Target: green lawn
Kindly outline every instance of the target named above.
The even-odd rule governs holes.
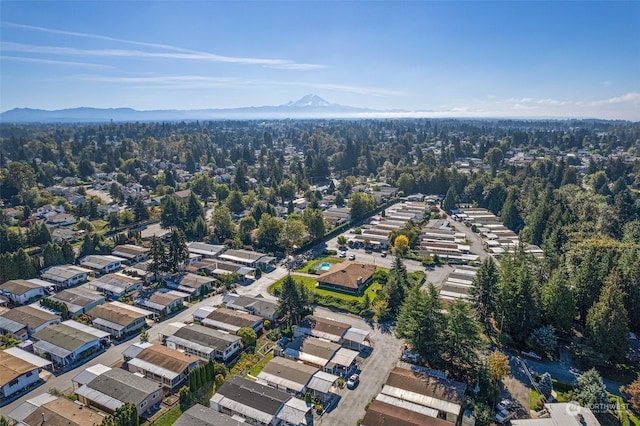
[[[176,404],[175,406],[168,411],[154,423],[154,426],[169,426],[176,422],[182,413],[180,408],[180,404]]]
[[[297,282],[301,282],[309,289],[321,296],[332,296],[347,301],[359,301],[363,300],[364,295],[356,295],[325,289],[317,288],[317,281],[315,278],[293,275],[292,276]],[[376,282],[374,282],[365,289],[365,294],[368,294],[372,301],[377,292],[382,286]],[[272,295],[277,290],[281,290],[283,280],[286,278],[282,278],[270,286],[269,286],[268,290]]]
[[[274,355],[273,351],[271,351],[260,361],[257,363],[250,369],[249,374],[252,376],[257,377],[257,376],[268,362],[272,359],[273,359]]]
[[[329,255],[322,255],[308,262],[302,267],[296,270],[296,272],[307,273],[309,272],[309,269],[315,269],[323,263],[338,264],[343,262],[343,260]]]

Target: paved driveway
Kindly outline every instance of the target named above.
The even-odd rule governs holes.
[[[330,410],[316,420],[316,425],[323,424],[329,426],[355,426],[358,420],[364,417],[366,404],[379,393],[382,385],[386,380],[389,372],[396,364],[401,354],[402,341],[396,338],[392,327],[382,329],[376,325],[370,326],[362,318],[347,314],[339,313],[323,308],[316,308],[315,314],[348,323],[359,328],[369,330],[371,343],[373,349],[367,357],[359,360],[361,372],[360,377],[360,383],[354,390],[344,389],[341,394],[337,406],[333,405]]]

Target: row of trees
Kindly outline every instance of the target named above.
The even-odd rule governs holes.
[[[51,309],[60,314],[63,320],[67,320],[69,317],[69,310],[67,304],[63,302],[54,300],[47,298],[43,298],[45,299],[40,300],[40,305]]]

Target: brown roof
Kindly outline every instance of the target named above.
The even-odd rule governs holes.
[[[92,426],[102,424],[104,417],[86,407],[75,403],[65,398],[58,398],[39,407],[26,418],[22,421],[27,425],[32,426]]]
[[[311,315],[310,315],[301,320],[300,326],[305,327],[309,327],[310,329],[318,331],[318,332],[330,334],[338,336],[343,336],[346,331],[351,328],[351,324],[344,323],[327,318]]]
[[[347,261],[339,264],[332,265],[333,271],[330,271],[321,275],[318,280],[320,284],[324,283],[356,290],[359,288],[358,279],[364,282],[368,281],[375,273],[376,267],[373,265],[364,264]]]
[[[445,420],[429,416],[413,411],[376,400],[368,408],[361,424],[363,426],[452,426],[452,423]]]
[[[262,321],[262,318],[251,314],[226,308],[218,308],[210,313],[207,317],[208,319],[239,327],[253,327],[257,322]]]
[[[5,290],[15,295],[21,295],[32,289],[37,288],[41,288],[43,287],[23,279],[18,279],[16,280],[11,280],[4,283],[0,285],[0,289]]]
[[[200,361],[199,359],[176,350],[160,345],[153,345],[140,352],[136,357],[137,358],[155,365],[177,373],[180,373],[187,369],[192,363]]]
[[[466,385],[463,383],[445,379],[440,379],[433,377],[428,377],[424,374],[416,372],[400,367],[395,367],[390,373],[386,383],[388,385],[427,396],[461,405],[464,395]]]
[[[147,299],[151,302],[160,304],[166,306],[174,302],[179,299],[182,299],[182,297],[177,295],[169,294],[170,293],[155,292]]]
[[[3,351],[0,351],[0,385],[3,386],[20,376],[30,371],[38,369],[38,367],[18,357]]]
[[[119,306],[114,306],[109,303],[94,307],[86,313],[93,318],[99,318],[121,325],[127,325],[136,319],[145,317],[145,315]]]
[[[25,325],[29,328],[34,329],[48,322],[57,319],[61,318],[58,316],[30,306],[21,306],[10,310],[1,315],[3,317],[9,319],[23,325]]]

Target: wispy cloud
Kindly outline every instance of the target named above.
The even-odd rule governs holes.
[[[102,76],[90,75],[79,77],[84,80],[132,85],[138,87],[164,87],[170,89],[204,89],[216,87],[245,87],[250,86],[263,87],[268,86],[291,87],[302,87],[309,90],[327,90],[383,97],[398,96],[404,96],[404,93],[382,88],[326,83],[311,83],[296,81],[284,81],[261,79],[250,79],[234,77],[221,77],[190,75],[140,76],[126,77],[106,75]]]
[[[86,67],[95,68],[112,69],[116,67],[108,65],[81,62],[67,61],[46,59],[25,57],[17,56],[4,55],[0,55],[0,60],[7,60],[23,62],[28,62],[50,64],[72,66]],[[1,46],[0,50],[2,50]]]
[[[171,45],[136,41],[88,33],[69,31],[2,21],[0,25],[5,26],[68,36],[114,42],[157,49],[166,52],[154,52],[131,50],[108,49],[100,50],[89,50],[59,47],[21,45],[23,49],[29,49],[33,53],[68,54],[85,54],[103,56],[134,56],[148,58],[164,58],[194,60],[255,65],[261,65],[280,69],[301,70],[311,70],[325,67],[324,65],[314,64],[302,64],[286,59],[256,58],[218,55],[213,53],[187,49]],[[40,47],[46,51],[36,51]],[[172,54],[167,52],[176,52]],[[67,53],[63,53],[66,49]]]

